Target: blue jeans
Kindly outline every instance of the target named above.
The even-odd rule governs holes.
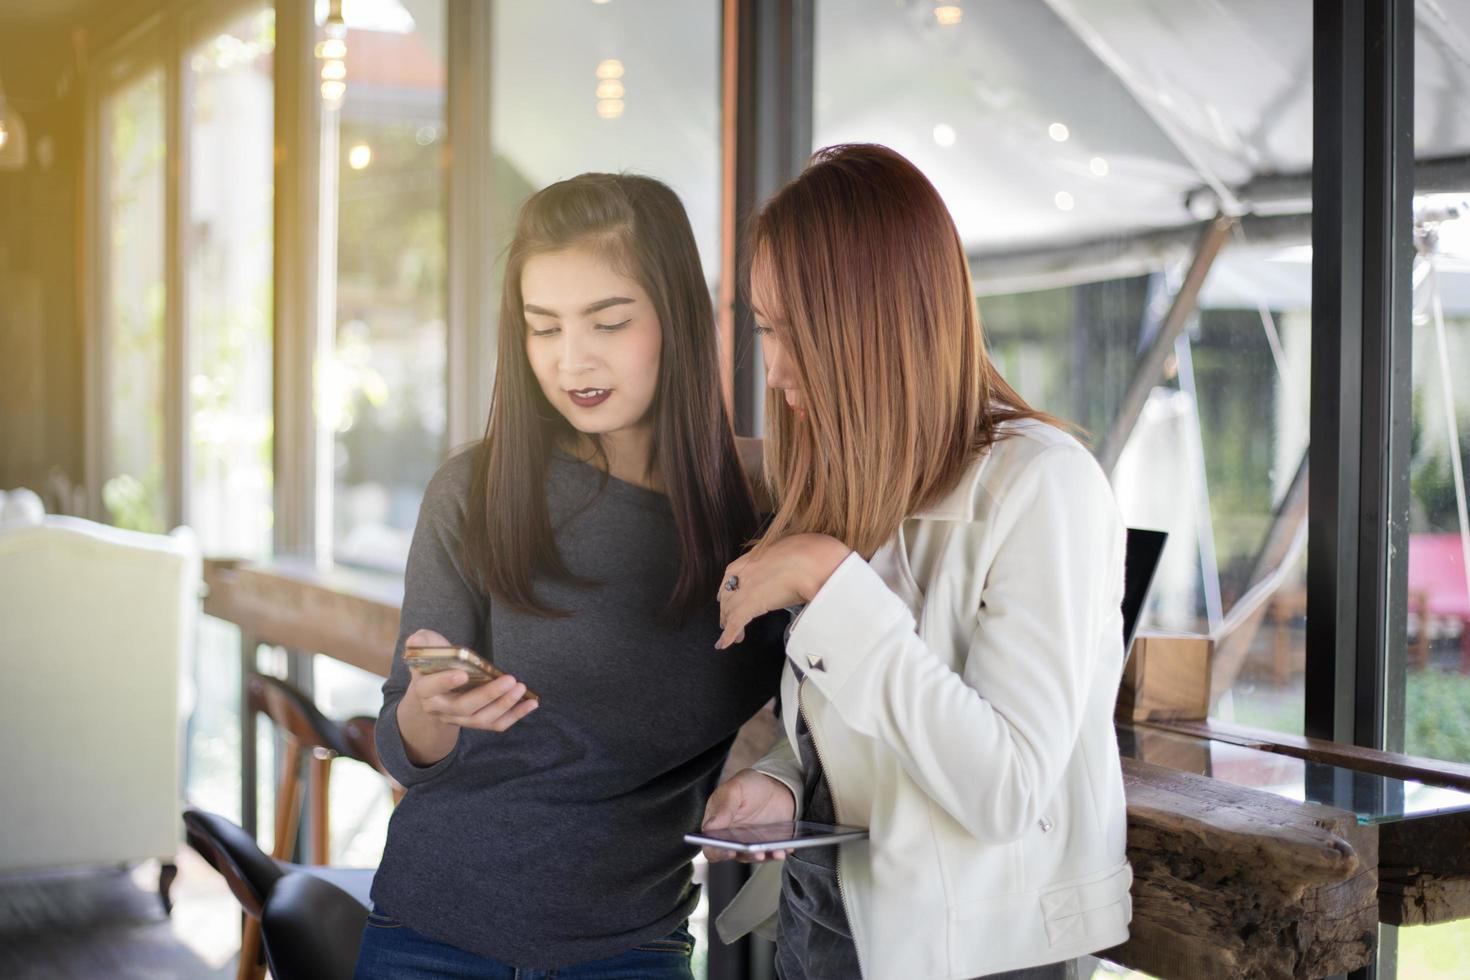
[[[415,932],[374,908],[366,924],[354,976],[355,980],[392,980],[422,978],[441,980],[692,980],[691,959],[695,941],[684,924],[662,939],[652,940],[610,958],[545,970],[519,968],[467,952]]]

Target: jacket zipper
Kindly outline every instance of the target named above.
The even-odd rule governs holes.
[[[806,710],[803,697],[807,679],[804,674],[798,686],[798,711],[811,737],[813,749],[824,778],[828,783],[830,797],[832,801],[834,819],[839,826],[844,822],[838,809],[836,795],[831,789],[832,784],[829,770],[823,758],[818,739]],[[841,845],[838,843],[835,865],[839,897],[848,926],[849,932],[853,937],[854,948],[857,948],[852,916],[843,884],[841,869]]]

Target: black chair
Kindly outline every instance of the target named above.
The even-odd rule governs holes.
[[[188,843],[213,867],[222,874],[248,918],[243,934],[237,980],[254,980],[262,975],[265,964],[261,960],[261,928],[277,888],[291,878],[310,878],[316,885],[291,884],[271,914],[280,947],[273,950],[268,928],[265,938],[265,956],[275,978],[352,976],[357,950],[371,900],[369,894],[375,869],[301,865],[272,858],[242,828],[221,816],[191,807],[183,813]],[[332,957],[333,970],[321,969],[322,957]],[[299,922],[291,923],[293,915],[301,917]]]
[[[276,883],[266,898],[261,917],[261,930],[267,962],[274,980],[349,980],[353,976],[360,943],[368,911],[358,900],[316,874],[300,871],[285,873]]]

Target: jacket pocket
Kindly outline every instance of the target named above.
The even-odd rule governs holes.
[[[1106,935],[1126,925],[1131,919],[1132,866],[1126,862],[1105,872],[1054,885],[1041,892],[1039,899],[1048,941],[1054,946],[1071,945],[1091,936]]]

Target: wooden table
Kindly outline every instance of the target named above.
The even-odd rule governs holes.
[[[256,718],[248,701],[249,677],[256,671],[256,656],[260,644],[278,645],[293,653],[287,679],[304,688],[310,688],[309,657],[318,653],[385,677],[389,671],[397,639],[403,584],[401,576],[340,567],[321,568],[309,561],[285,558],[259,563],[205,560],[203,574],[206,590],[203,612],[236,624],[241,631],[240,692],[242,826],[254,837],[257,827],[257,799]]]

